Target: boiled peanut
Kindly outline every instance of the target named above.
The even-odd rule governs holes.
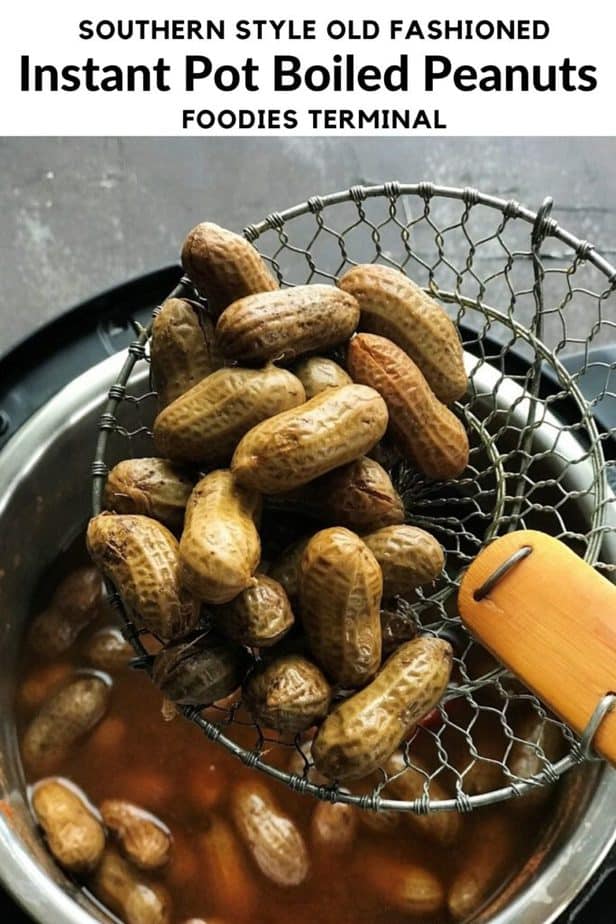
[[[360,810],[360,822],[364,828],[381,835],[390,835],[398,831],[400,824],[400,813],[394,811],[382,810],[374,811],[367,809]]]
[[[376,672],[381,662],[381,636],[379,612],[382,589],[382,577],[380,569],[373,555],[357,535],[342,527],[334,527],[319,532],[308,543],[300,565],[300,586],[299,597],[302,622],[310,648],[317,662],[334,682],[344,687],[363,686]]]
[[[200,293],[207,298],[209,307],[217,314],[236,299],[255,293],[277,290],[278,285],[257,250],[244,238],[213,223],[203,222],[192,229],[184,241],[181,258],[184,269]]]
[[[507,764],[512,774],[521,779],[529,779],[546,768],[546,762],[555,763],[563,756],[566,748],[566,742],[558,725],[541,716],[533,710],[524,715],[515,725],[514,730],[516,737],[522,740],[513,743]],[[529,792],[517,798],[511,799],[507,806],[514,811],[526,812],[539,810],[549,799],[553,793],[553,787],[544,784],[534,788]]]
[[[64,686],[45,703],[26,729],[22,742],[22,755],[26,764],[31,768],[38,770],[48,769],[58,762],[76,741],[93,729],[106,712],[110,693],[110,685],[102,676],[93,674],[81,674]]]
[[[36,785],[32,794],[32,806],[37,819],[44,832],[48,846],[54,857],[63,868],[73,873],[82,874],[89,873],[98,865],[105,847],[105,834],[101,823],[80,793],[73,785],[60,779],[46,779]]]
[[[310,826],[312,843],[315,849],[333,853],[343,853],[351,847],[355,839],[358,825],[358,811],[354,806],[343,803],[318,802],[312,813]]]
[[[251,295],[240,299],[227,307],[218,320],[215,333],[220,347],[226,357],[239,361],[291,360],[302,354],[330,347],[347,340],[356,328],[359,320],[359,308],[356,299],[333,286],[314,284]]]
[[[402,645],[386,662],[372,683],[337,706],[324,721],[314,740],[313,753],[316,768],[330,779],[360,779],[372,773],[391,756],[411,727],[439,702],[446,689],[451,672],[452,650],[450,643],[440,639],[424,636]]]
[[[418,864],[401,860],[383,853],[372,851],[362,856],[361,861],[357,866],[361,879],[371,887],[386,905],[408,915],[427,918],[438,913],[444,907],[445,895],[441,882],[429,869]]]
[[[262,369],[249,369],[238,367],[220,369],[198,383],[159,413],[154,422],[153,432],[155,445],[161,455],[183,462],[199,463],[209,466],[227,464],[241,438],[255,426],[266,419],[302,404],[305,394],[301,382],[290,372],[270,364]]]
[[[141,515],[119,515],[104,513],[91,519],[87,531],[87,545],[91,558],[106,576],[111,579],[136,620],[141,626],[163,639],[168,639],[185,633],[195,626],[199,617],[198,604],[182,586],[180,580],[180,559],[178,542],[168,529],[157,521]]]
[[[107,627],[100,630],[90,637],[84,645],[83,652],[86,658],[92,666],[100,670],[112,672],[125,668],[135,656],[132,646],[123,636],[120,630],[114,627]]]
[[[248,680],[244,692],[244,704],[256,721],[261,725],[286,733],[295,734],[312,726],[326,715],[331,701],[331,690],[324,676],[316,666],[302,656],[290,654],[276,659],[253,673]]]
[[[387,425],[387,411],[384,401],[374,389],[359,385],[349,385],[323,391],[304,404],[280,414],[257,425],[242,438],[233,456],[231,469],[241,483],[263,493],[274,494],[300,486],[333,469],[352,461],[365,453],[382,437]]]
[[[480,814],[476,817],[476,826],[473,837],[464,853],[464,865],[451,882],[447,897],[447,904],[449,912],[455,921],[466,921],[488,897],[498,883],[499,878],[508,868],[512,858],[514,843],[512,823],[501,809],[487,816]]]
[[[288,887],[300,885],[308,875],[310,866],[307,848],[302,835],[296,825],[279,807],[265,784],[256,780],[238,782],[231,793],[231,813],[235,826],[261,872],[276,885]]]
[[[352,380],[345,370],[331,359],[319,356],[312,356],[301,360],[295,365],[293,370],[304,386],[307,400],[326,389],[351,384]]]
[[[299,569],[301,560],[310,537],[303,537],[285,548],[269,567],[268,572],[269,576],[280,584],[286,592],[288,597],[295,598],[299,590]]]
[[[457,330],[442,307],[402,273],[394,268],[370,264],[357,266],[347,271],[339,281],[339,286],[345,291],[355,296],[360,305],[361,315],[360,330],[387,337],[407,353],[420,369],[435,395],[445,403],[461,398],[467,387],[462,348]]]
[[[222,817],[213,814],[208,817],[205,829],[199,835],[198,844],[202,852],[202,862],[200,868],[217,906],[216,910],[229,916],[231,920],[247,921],[252,918],[258,903],[258,895],[253,877],[246,864],[241,846],[231,827]]]
[[[92,880],[92,889],[96,896],[113,912],[121,917],[125,924],[171,924],[171,903],[168,895],[162,887],[139,879],[132,868],[115,850],[109,848],[104,851],[102,860]]]
[[[281,584],[264,574],[257,573],[254,578],[254,584],[243,591],[229,603],[216,609],[214,615],[218,626],[225,635],[235,641],[250,647],[268,647],[275,644],[287,633],[294,623],[294,616],[286,593]]]
[[[450,479],[460,475],[468,464],[469,448],[468,437],[460,420],[436,398],[418,367],[400,348],[385,338],[370,334],[360,334],[351,341],[348,351],[348,368],[354,380],[377,389],[383,397],[388,409],[391,431],[399,445],[423,474],[434,479]]]
[[[134,865],[143,870],[159,869],[168,863],[171,845],[171,839],[168,831],[157,818],[130,802],[122,799],[105,799],[100,806],[100,812],[105,825],[116,837],[123,853]]]
[[[390,779],[385,791],[385,795],[391,794],[403,801],[413,801],[421,799],[427,792],[431,800],[439,801],[449,798],[450,795],[439,780],[430,777],[426,772],[422,773],[417,758],[413,758],[414,767],[409,767],[401,751],[395,751],[385,764],[384,768]],[[428,814],[404,813],[404,820],[414,829],[426,835],[444,847],[448,847],[458,839],[462,829],[462,816],[456,811],[434,812]]]
[[[375,461],[367,457],[362,457],[353,462],[336,469],[292,491],[276,494],[271,501],[272,505],[283,510],[296,510],[325,524],[341,526],[358,531],[371,531],[387,525],[403,523],[405,515],[404,505],[387,472]]]
[[[158,395],[158,405],[161,410],[205,377],[223,365],[223,358],[216,343],[214,325],[212,317],[197,304],[181,298],[168,298],[153,321],[150,354],[153,383]]]
[[[165,459],[152,458],[122,460],[108,474],[105,489],[105,504],[108,509],[120,514],[142,514],[152,517],[172,529],[180,528],[183,523],[185,508],[194,484],[194,479]]]
[[[296,744],[291,753],[287,765],[288,772],[304,778],[316,785],[328,785],[330,781],[316,770],[313,763],[311,741],[306,741],[301,744]]]
[[[461,785],[463,792],[471,796],[491,792],[507,785],[506,779],[500,764],[477,758],[473,759],[469,757],[470,764],[464,770]]]
[[[229,695],[238,688],[242,681],[247,665],[246,655],[242,648],[227,641],[223,641],[210,633],[196,633],[175,643],[168,644],[155,656],[152,671],[152,679],[168,699],[176,703],[187,705],[209,705]]]
[[[410,608],[401,606],[398,600],[398,605],[394,607],[381,608],[380,615],[383,654],[387,657],[402,644],[415,638],[418,633],[417,623]]]
[[[30,646],[40,655],[50,658],[62,653],[70,648],[79,634],[98,614],[102,599],[102,581],[97,569],[90,566],[85,566],[76,569],[68,574],[57,587],[48,608],[37,616],[30,627],[28,637]]]
[[[443,549],[433,536],[421,529],[404,524],[385,527],[363,536],[363,540],[375,557],[381,568],[383,576],[383,595],[387,597],[410,594],[418,587],[432,582],[441,574],[444,564]]]
[[[60,662],[50,662],[29,671],[19,686],[17,694],[18,703],[28,711],[32,711],[40,707],[67,679],[72,672],[72,665],[68,662],[62,661]]]
[[[218,470],[208,474],[198,482],[189,499],[180,546],[181,576],[183,584],[202,601],[209,603],[226,603],[253,584],[253,575],[260,560],[261,546],[255,522],[260,516],[261,500],[255,492],[237,483],[233,475],[228,470]]]

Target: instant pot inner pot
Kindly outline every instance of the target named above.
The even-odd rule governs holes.
[[[2,697],[0,799],[0,875],[4,883],[35,918],[48,924],[112,919],[62,875],[41,842],[29,812],[12,714],[17,657],[33,594],[39,580],[61,552],[82,531],[89,516],[91,503],[90,472],[98,421],[106,394],[120,368],[121,356],[114,356],[94,367],[53,398],[18,432],[0,457],[0,483],[4,488],[0,506],[0,529],[4,551],[0,576],[1,642],[0,646]],[[476,920],[483,922],[544,924],[566,906],[607,852],[613,837],[610,819],[616,793],[616,777],[605,766],[590,764],[569,773],[563,784],[552,822],[545,832],[536,854]],[[147,377],[144,370],[132,385],[133,394],[147,390]],[[585,480],[590,474],[581,466],[573,466],[570,478]],[[130,441],[134,456],[140,453],[139,435]],[[582,524],[586,516],[583,497],[578,515]],[[148,452],[148,441],[143,441],[141,452]],[[509,399],[504,385],[503,402]]]

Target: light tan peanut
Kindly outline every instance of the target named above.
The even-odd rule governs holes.
[[[313,810],[310,823],[311,839],[312,844],[315,849],[337,854],[346,852],[352,845],[356,837],[358,822],[358,811],[354,806],[343,803],[318,802]]]
[[[443,480],[457,477],[463,472],[468,462],[469,448],[468,437],[460,420],[443,404],[434,395],[420,370],[408,356],[390,340],[371,334],[360,334],[351,341],[348,351],[348,368],[354,380],[377,389],[383,397],[388,409],[391,431],[400,447],[410,458],[421,472],[430,478]]]
[[[356,328],[359,320],[359,308],[355,299],[334,286],[314,284],[251,295],[234,302],[221,314],[216,327],[216,335],[220,348],[226,357],[238,361],[291,360],[302,354],[328,348],[347,340]]]
[[[122,460],[109,472],[105,487],[105,504],[108,509],[120,514],[143,514],[158,520],[171,529],[176,529],[182,526],[186,505],[194,484],[194,479],[171,462],[157,458],[143,458]]]
[[[414,768],[408,766],[401,751],[395,751],[383,766],[391,779],[383,794],[388,797],[395,797],[403,801],[414,801],[420,799],[427,793],[431,800],[440,801],[452,797],[437,778],[430,779],[427,772],[422,773],[418,759],[413,757]],[[462,816],[456,811],[434,812],[428,814],[404,813],[404,820],[411,828],[424,834],[442,846],[447,847],[454,843],[460,835],[463,825]]]
[[[344,780],[365,778],[384,763],[396,749],[411,727],[437,704],[445,692],[451,671],[452,649],[449,643],[440,639],[424,636],[402,645],[386,662],[372,683],[337,706],[324,721],[314,740],[313,753],[316,768],[330,779]]]
[[[270,501],[272,506],[285,510],[296,510],[325,524],[341,526],[361,532],[377,529],[386,525],[403,523],[405,515],[404,505],[387,472],[374,460],[364,456],[349,464],[336,469],[292,491],[277,494]]]
[[[171,846],[171,838],[169,832],[156,817],[128,801],[120,799],[105,799],[100,806],[100,812],[105,825],[115,836],[123,853],[138,869],[151,870],[162,868],[168,862]]]
[[[542,717],[533,710],[522,716],[514,726],[515,736],[522,740],[514,742],[507,763],[512,774],[521,779],[529,779],[546,768],[546,762],[555,763],[565,754],[566,742],[558,725]],[[512,811],[521,813],[539,810],[551,797],[554,791],[553,787],[544,783],[521,796],[510,800],[507,807]]]
[[[441,574],[444,564],[444,554],[442,548],[435,538],[423,530],[404,524],[385,527],[363,536],[363,540],[375,557],[381,568],[383,575],[383,595],[387,597],[410,594],[418,587],[432,582]]]
[[[197,304],[181,298],[168,298],[153,321],[150,354],[153,383],[158,395],[158,407],[162,409],[205,377],[223,365],[223,358],[216,343],[214,323],[210,315]]]
[[[361,861],[357,866],[360,877],[389,907],[393,907],[397,911],[415,917],[428,918],[442,910],[445,902],[445,893],[441,882],[428,868],[415,863],[404,861],[385,853],[377,852],[373,849],[370,853],[362,854]]]
[[[374,389],[359,385],[349,385],[327,390],[318,394],[308,402],[260,423],[244,436],[237,447],[232,460],[231,469],[241,483],[263,493],[274,494],[298,487],[331,470],[354,460],[367,452],[382,437],[387,425],[387,410],[384,401]]]
[[[182,586],[180,580],[180,559],[178,542],[169,530],[157,521],[143,515],[120,515],[104,513],[91,519],[87,531],[87,547],[92,560],[114,584],[138,624],[162,639],[168,639],[185,633],[195,626],[199,617],[199,608],[196,602]]]
[[[326,715],[331,701],[331,689],[321,671],[305,658],[292,653],[278,658],[258,669],[249,677],[244,690],[244,704],[256,721],[263,726],[285,733],[295,734],[312,726]]]
[[[351,384],[352,380],[345,370],[334,361],[325,357],[317,356],[311,356],[301,360],[295,364],[293,371],[303,384],[307,400],[326,389]]]
[[[236,299],[255,293],[271,291],[278,288],[278,284],[255,248],[244,238],[213,223],[203,222],[191,230],[184,242],[182,250],[182,263],[186,272],[200,293],[207,298],[209,306],[216,315]]]
[[[85,799],[73,785],[61,779],[45,779],[35,785],[31,798],[32,807],[39,823],[45,834],[47,844],[54,857],[64,869],[77,874],[85,874],[90,872],[98,865],[105,847],[105,833],[100,821],[88,805]]]
[[[98,570],[91,566],[83,566],[69,573],[58,585],[52,597],[49,607],[35,618],[29,630],[28,639],[30,646],[37,654],[49,658],[54,657],[68,650],[81,632],[99,613],[102,600],[102,582]]]
[[[268,572],[270,577],[280,583],[290,598],[295,598],[299,590],[299,566],[310,537],[304,537],[285,548],[269,567]]]
[[[171,924],[171,903],[167,892],[160,886],[140,879],[126,860],[114,849],[109,848],[104,851],[102,860],[92,880],[92,891],[110,910],[116,914],[127,924]]]
[[[302,383],[290,372],[270,364],[261,370],[237,367],[221,369],[204,379],[163,410],[156,418],[153,430],[155,446],[160,454],[182,462],[200,463],[209,466],[227,464],[241,438],[256,425],[273,416],[302,404],[306,400]]]
[[[457,921],[467,921],[470,917],[488,897],[490,893],[498,884],[500,876],[505,876],[511,862],[515,843],[512,823],[501,808],[487,815],[479,814],[475,818],[476,825],[473,836],[464,854],[464,865],[456,875],[450,885],[447,897],[447,904],[450,915]]]
[[[110,685],[102,676],[84,673],[76,677],[60,689],[45,703],[26,729],[22,741],[22,755],[25,763],[30,769],[42,771],[51,769],[80,738],[92,730],[104,715],[107,709],[110,692]]]
[[[254,576],[254,584],[243,591],[229,603],[213,611],[213,615],[220,630],[230,639],[250,647],[270,647],[282,638],[294,624],[294,616],[286,593],[282,585],[267,575],[258,573]]]
[[[357,535],[342,527],[332,527],[316,534],[307,545],[300,566],[300,583],[299,596],[302,621],[311,652],[328,677],[343,687],[363,686],[376,672],[381,662],[381,635],[379,611],[382,591],[382,575],[377,562],[367,547]]]
[[[415,638],[418,633],[418,625],[413,615],[411,607],[405,607],[398,601],[396,606],[391,606],[381,609],[380,614],[383,656],[387,657],[395,651],[402,644]]]
[[[267,786],[259,780],[237,782],[232,791],[231,798],[231,813],[236,828],[258,867],[265,877],[280,886],[287,887],[300,885],[307,877],[310,867],[308,852],[302,835],[292,819],[281,810]]]
[[[152,680],[171,702],[187,705],[209,705],[227,697],[240,686],[247,667],[247,657],[244,650],[231,642],[217,638],[212,632],[197,632],[174,643],[168,644],[155,656],[152,671]]]
[[[200,869],[216,905],[216,910],[229,916],[230,920],[249,921],[253,916],[258,905],[258,894],[253,876],[246,863],[241,845],[228,822],[219,816],[213,814],[208,817],[205,829],[200,834],[197,841],[201,856]]]
[[[261,499],[255,492],[237,483],[233,475],[228,470],[218,470],[208,474],[198,482],[189,499],[180,546],[181,574],[183,584],[202,601],[209,603],[226,603],[253,584],[253,575],[260,560],[261,546],[255,522],[260,517]]]
[[[400,271],[390,267],[374,265],[361,265],[348,270],[339,281],[339,286],[357,298],[361,311],[360,330],[387,337],[404,350],[419,367],[436,396],[446,404],[463,396],[467,387],[462,348],[457,330],[442,307]]]
[[[113,672],[125,668],[135,656],[132,646],[123,636],[120,630],[114,627],[107,627],[98,631],[88,639],[83,648],[83,654],[93,667],[103,671]]]

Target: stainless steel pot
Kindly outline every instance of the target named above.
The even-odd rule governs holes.
[[[29,811],[12,712],[18,652],[34,586],[64,546],[83,530],[90,508],[90,467],[96,434],[96,424],[106,393],[116,376],[122,357],[114,356],[89,370],[53,398],[25,424],[0,455],[0,533],[3,549],[0,576],[0,709],[0,879],[17,900],[40,924],[85,924],[112,919],[62,875],[48,855],[39,838]],[[603,859],[616,838],[613,815],[616,804],[616,773],[599,763],[571,771],[563,785],[557,813],[544,833],[533,857],[476,921],[486,924],[549,924],[570,903]],[[504,406],[510,406],[518,385],[502,381],[497,387]],[[593,474],[582,463],[571,468],[570,477],[583,485]],[[481,390],[493,387],[488,366],[481,366]],[[616,561],[616,549],[609,549],[611,559]],[[558,425],[548,419],[546,426]]]

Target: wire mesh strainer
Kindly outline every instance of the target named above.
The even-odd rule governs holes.
[[[324,784],[315,775],[306,742],[275,737],[246,719],[240,703],[210,708],[182,707],[185,715],[244,762],[320,799],[353,803],[365,808],[423,812],[471,808],[508,799],[552,781],[589,754],[569,729],[552,715],[465,632],[457,616],[455,595],[461,574],[480,549],[494,537],[518,528],[537,528],[562,540],[596,568],[610,575],[615,568],[609,544],[616,531],[609,480],[611,463],[604,460],[603,443],[612,433],[598,427],[592,414],[614,403],[611,377],[614,366],[594,350],[614,341],[616,270],[588,243],[579,240],[551,220],[549,199],[536,214],[517,204],[467,189],[389,183],[382,186],[359,187],[311,200],[244,229],[283,285],[333,281],[355,263],[380,262],[401,269],[445,304],[461,330],[470,385],[467,398],[455,407],[466,423],[471,443],[470,463],[462,478],[448,484],[425,481],[404,462],[394,464],[390,473],[405,502],[408,522],[431,531],[446,549],[446,570],[436,586],[393,604],[403,619],[411,619],[425,632],[449,637],[455,646],[454,675],[440,709],[405,742],[403,775],[410,769],[416,782],[412,799],[395,798],[384,768],[361,792]],[[107,470],[121,458],[152,455],[151,428],[157,407],[148,376],[148,330],[142,330],[131,347],[102,415],[93,471],[93,507],[100,513]],[[112,587],[108,588],[143,667],[149,664],[139,633]],[[559,742],[548,751],[540,739],[523,737],[529,715],[537,717]],[[533,775],[515,773],[520,747],[534,758]],[[190,298],[208,310],[186,277],[172,294]],[[584,383],[593,377],[593,398],[584,397]]]

